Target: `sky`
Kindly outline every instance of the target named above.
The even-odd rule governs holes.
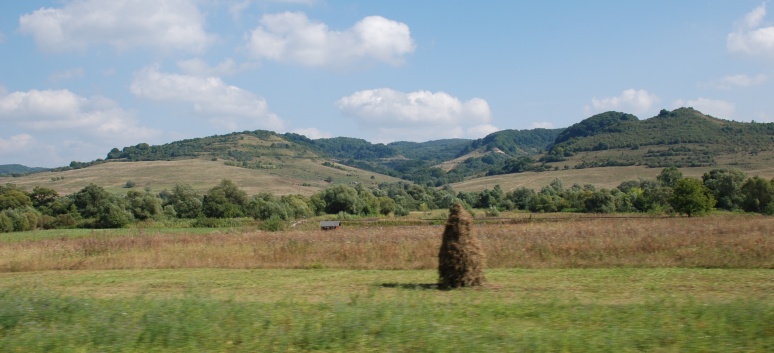
[[[302,134],[310,138],[357,137],[376,143],[464,138],[476,139],[501,129],[565,128],[597,113],[614,110],[633,114],[645,120],[662,110],[687,106],[725,120],[774,122],[774,13],[769,13],[772,4],[759,0],[647,0],[468,1],[204,0],[27,0],[0,2],[0,163],[52,168],[105,157],[110,150],[143,143],[161,144],[184,139],[258,129]]]

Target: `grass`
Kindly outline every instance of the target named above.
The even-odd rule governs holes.
[[[73,237],[48,235],[47,239],[12,239],[17,235],[2,235],[0,243],[0,272],[20,272],[54,270],[82,270],[188,268],[286,268],[385,269],[436,269],[442,226],[429,225],[396,227],[379,226],[365,227],[347,227],[345,222],[344,228],[336,231],[298,230],[271,233],[246,229],[223,230],[199,233],[190,232],[168,233],[142,229],[91,233],[86,236]],[[728,214],[699,218],[614,218],[606,219],[572,218],[556,221],[520,219],[516,223],[500,224],[485,223],[474,226],[486,255],[488,268],[599,268],[622,267],[743,268],[774,269],[774,223],[770,217]]]
[[[435,281],[435,271],[281,270],[204,270],[71,271],[0,275],[0,351],[49,352],[93,351],[128,352],[206,351],[211,352],[280,352],[303,351],[328,352],[360,351],[383,352],[502,352],[519,351],[542,352],[623,352],[627,351],[682,352],[767,352],[774,346],[774,305],[769,294],[774,290],[770,270],[634,269],[490,270],[487,275],[491,284],[479,290],[437,291],[427,284]]]
[[[655,180],[663,168],[648,168],[643,166],[610,167],[600,168],[574,169],[562,170],[564,162],[560,162],[555,165],[561,169],[555,171],[533,172],[490,176],[466,180],[462,182],[451,184],[453,190],[469,192],[474,191],[479,192],[485,189],[492,189],[495,185],[499,185],[507,192],[523,187],[537,191],[548,185],[555,179],[560,179],[566,188],[576,184],[582,185],[591,184],[597,187],[610,189],[619,186],[623,181],[636,180],[640,178]],[[760,176],[770,180],[774,175],[774,168],[772,164],[762,165],[755,163],[741,170],[749,177]],[[692,168],[681,168],[680,171],[687,177],[701,178],[703,174],[713,169],[730,168],[740,168],[744,165],[725,164],[712,167]]]
[[[514,352],[771,352],[774,348],[774,223],[770,217],[722,214],[699,218],[621,218],[597,219],[581,217],[520,218],[501,224],[479,223],[474,227],[488,256],[487,283],[481,288],[446,291],[437,290],[437,253],[443,227],[426,225],[406,227],[360,226],[325,232],[314,230],[268,233],[245,228],[208,230],[186,229],[170,233],[150,228],[97,232],[76,230],[59,233],[16,233],[0,235],[0,352]],[[439,216],[415,213],[414,218]]]
[[[323,180],[331,176],[335,183],[359,182],[365,185],[375,185],[381,182],[394,182],[400,179],[347,167],[343,170],[321,166],[322,160],[317,161],[305,158],[299,159],[288,157],[281,163],[283,168],[273,169],[249,169],[224,165],[224,160],[213,161],[206,159],[188,159],[172,161],[134,162],[111,162],[80,169],[61,172],[42,172],[15,178],[9,177],[0,177],[0,184],[13,183],[30,191],[36,186],[52,188],[62,195],[74,193],[92,183],[96,184],[114,193],[126,193],[125,185],[128,180],[135,182],[137,188],[142,189],[147,187],[156,192],[171,188],[178,183],[190,184],[197,192],[203,194],[223,179],[230,179],[249,195],[265,192],[277,195],[298,194],[308,196],[330,185]],[[64,179],[53,181],[57,176]],[[369,179],[373,174],[375,179]]]

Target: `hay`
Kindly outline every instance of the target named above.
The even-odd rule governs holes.
[[[485,280],[483,272],[485,258],[480,243],[471,231],[471,215],[457,202],[451,209],[445,228],[439,254],[439,288],[446,289],[464,287],[481,286]]]

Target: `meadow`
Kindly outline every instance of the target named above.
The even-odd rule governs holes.
[[[721,214],[699,218],[535,218],[496,223],[479,222],[474,227],[487,255],[486,286],[444,292],[435,287],[438,249],[442,225],[397,226],[352,224],[336,231],[320,232],[309,224],[284,232],[264,232],[249,228],[165,231],[152,229],[59,233],[30,232],[0,235],[0,351],[6,352],[172,352],[195,351],[218,352],[366,351],[381,352],[765,352],[774,350],[774,221],[768,216]]]

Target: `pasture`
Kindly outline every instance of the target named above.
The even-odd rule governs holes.
[[[113,352],[284,352],[303,351],[326,352],[362,351],[385,352],[627,352],[766,352],[774,349],[774,222],[770,217],[743,215],[715,215],[702,218],[632,218],[537,220],[498,224],[480,223],[474,227],[488,256],[485,287],[448,291],[436,290],[437,252],[443,227],[430,225],[404,227],[370,226],[346,227],[337,231],[298,230],[272,233],[240,228],[209,231],[134,229],[88,233],[26,233],[0,236],[0,352],[44,352],[108,351]]]

